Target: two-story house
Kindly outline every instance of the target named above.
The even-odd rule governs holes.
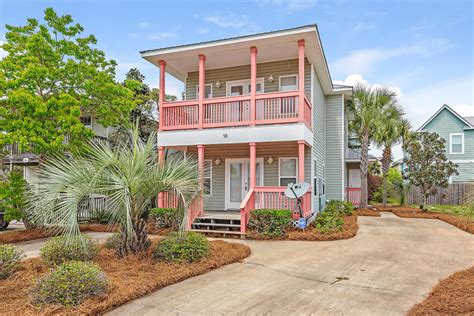
[[[449,160],[458,165],[458,175],[451,176],[450,182],[474,182],[474,117],[463,117],[457,113],[451,108],[445,104],[418,129],[418,131],[434,132],[440,135],[440,137],[446,140],[446,155]]]
[[[346,199],[347,166],[358,170],[356,155],[346,163],[347,127],[344,104],[353,96],[352,87],[333,85],[316,24],[296,28],[185,45],[141,51],[142,57],[160,68],[160,93],[158,147],[160,159],[164,159],[164,150],[168,148],[197,156],[202,182],[206,195],[203,201],[191,207],[190,221],[197,230],[229,230],[233,227],[240,227],[237,233],[245,231],[250,210],[264,208],[295,210],[295,201],[286,197],[283,193],[289,183],[306,182],[311,184],[311,188],[302,199],[304,217],[309,218],[324,207],[326,200],[342,200]],[[186,100],[167,103],[164,98],[166,90],[165,77],[166,72],[184,83]],[[172,206],[176,204],[173,194],[160,194],[158,206]]]

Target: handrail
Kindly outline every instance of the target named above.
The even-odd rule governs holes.
[[[241,223],[240,226],[241,233],[245,233],[250,216],[250,211],[255,208],[255,192],[253,188],[248,191],[248,192],[246,196],[242,202],[240,206]]]

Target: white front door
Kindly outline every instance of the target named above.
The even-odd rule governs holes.
[[[361,188],[361,184],[360,169],[349,169],[349,176],[348,187],[351,188]]]
[[[239,210],[242,201],[248,192],[250,183],[250,160],[245,158],[240,159],[226,159],[225,178],[225,202],[226,210]],[[256,183],[257,186],[263,186],[263,158],[257,158],[256,173],[257,178]]]

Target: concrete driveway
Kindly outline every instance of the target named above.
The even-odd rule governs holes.
[[[15,243],[14,245],[20,248],[24,251],[27,257],[28,258],[35,257],[39,256],[40,250],[40,249],[43,245],[48,239],[49,238],[46,238],[42,239],[38,239],[30,241]],[[102,232],[86,232],[85,234],[89,235],[92,239],[101,242],[105,241],[111,234],[112,233]]]
[[[346,240],[328,242],[264,241],[242,241],[252,248],[252,255],[242,262],[230,265],[167,287],[141,299],[136,300],[113,311],[111,315],[225,315],[235,314],[268,315],[312,314],[323,315],[402,315],[416,303],[422,301],[439,279],[474,264],[474,236],[441,221],[426,219],[401,219],[390,213],[384,213],[381,218],[369,217],[359,217],[359,231],[356,237]]]

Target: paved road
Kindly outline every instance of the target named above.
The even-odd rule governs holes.
[[[15,243],[15,246],[17,246],[25,251],[27,258],[35,257],[39,256],[40,249],[44,243],[49,239],[46,238],[44,239],[38,239],[19,243]],[[112,233],[102,232],[86,232],[86,234],[90,236],[93,240],[96,240],[100,242],[105,241],[111,234]]]
[[[359,231],[356,237],[348,240],[325,242],[271,241],[242,241],[252,248],[252,255],[241,263],[236,263],[167,287],[141,299],[136,300],[113,311],[110,315],[230,315],[234,314],[265,315],[315,314],[320,315],[402,315],[412,306],[423,299],[439,279],[474,264],[474,236],[439,220],[399,218],[390,213],[384,213],[381,218],[369,217],[359,217]]]

